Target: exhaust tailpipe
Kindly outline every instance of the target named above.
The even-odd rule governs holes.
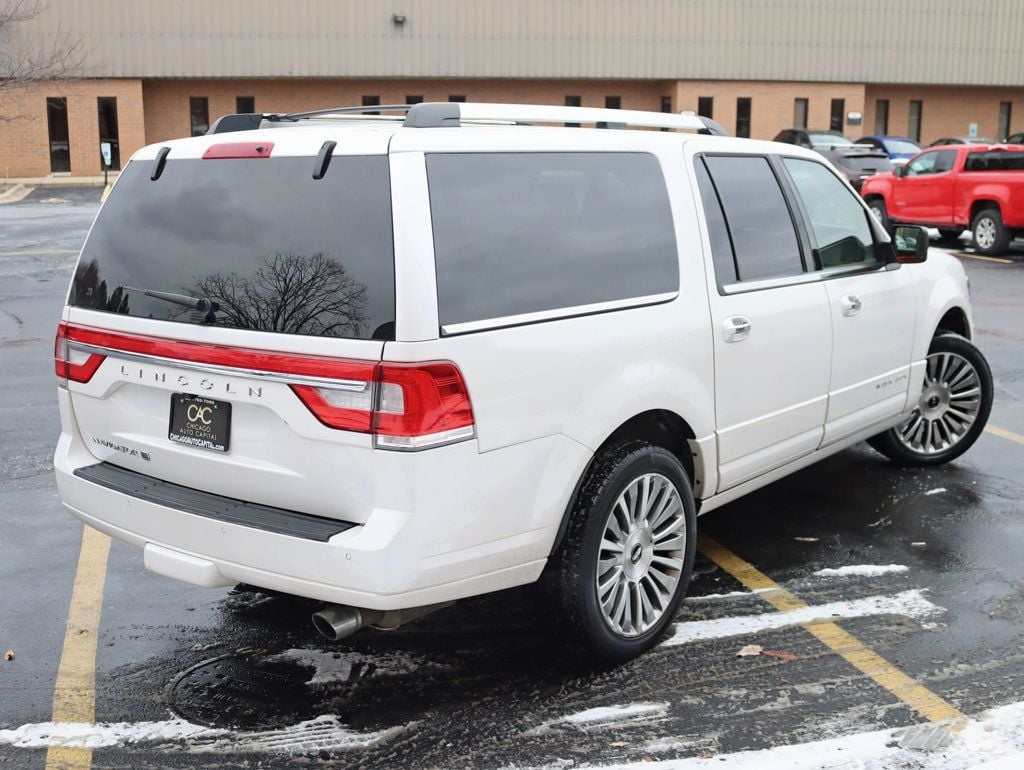
[[[367,625],[383,631],[394,630],[405,623],[454,604],[453,600],[432,605],[387,611],[355,608],[343,605],[330,605],[312,615],[312,621],[317,631],[326,638],[332,641],[337,641],[348,637]]]
[[[338,641],[352,635],[365,626],[378,621],[383,615],[382,611],[361,609],[340,605],[330,605],[312,615],[312,621],[317,631],[326,638],[333,641]]]

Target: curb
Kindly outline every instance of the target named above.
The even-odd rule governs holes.
[[[0,194],[0,205],[4,204],[13,203],[20,201],[26,197],[32,192],[34,188],[19,183],[5,192]]]

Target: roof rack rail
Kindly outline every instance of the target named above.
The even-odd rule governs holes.
[[[411,105],[371,105],[328,108],[292,113],[245,113],[224,115],[216,120],[206,133],[213,134],[256,129],[268,123],[295,123],[307,119],[369,115],[377,116],[381,112],[406,113],[403,126],[420,128],[437,127],[459,127],[463,122],[595,124],[598,128],[621,129],[631,126],[670,129],[689,129],[705,135],[729,136],[725,129],[710,118],[689,114],[678,114],[629,110],[538,105],[444,102],[428,102]]]
[[[709,118],[699,116],[630,110],[540,105],[442,102],[444,103],[420,103],[410,108],[403,124],[408,127],[458,127],[464,121],[506,121],[514,123],[592,123],[602,127],[615,128],[628,126],[687,129],[708,135],[729,136],[724,128]]]

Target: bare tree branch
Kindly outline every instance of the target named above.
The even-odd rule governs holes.
[[[18,43],[15,31],[16,26],[36,18],[48,8],[47,4],[41,0],[0,0],[0,97],[6,91],[26,87],[41,81],[69,80],[82,76],[87,51],[82,37],[62,32],[59,28],[54,34],[46,39],[36,39],[29,45]],[[21,116],[0,112],[0,121],[14,119]]]

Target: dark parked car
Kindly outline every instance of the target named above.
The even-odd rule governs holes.
[[[860,191],[865,179],[879,173],[892,171],[893,166],[887,154],[883,151],[856,145],[846,146],[823,152],[825,156],[850,183],[856,191]]]
[[[1024,144],[1024,132],[1015,134],[1009,136],[1006,141],[1007,144]]]
[[[853,145],[853,141],[838,131],[801,129],[793,129],[784,129],[777,134],[774,141],[796,145],[820,151],[827,151],[839,146]]]
[[[884,135],[868,135],[857,140],[857,144],[868,145],[885,152],[894,165],[902,165],[922,150],[922,145],[907,137]]]
[[[995,142],[992,139],[979,137],[970,137],[961,136],[957,137],[946,137],[938,139],[927,146],[932,147],[941,146],[960,145],[991,144]]]

